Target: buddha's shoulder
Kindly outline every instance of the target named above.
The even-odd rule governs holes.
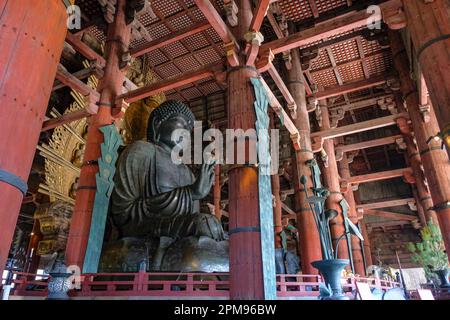
[[[125,158],[134,157],[140,158],[143,157],[148,157],[155,153],[155,145],[146,141],[136,141],[131,144],[127,146],[123,152],[122,157],[127,157]]]

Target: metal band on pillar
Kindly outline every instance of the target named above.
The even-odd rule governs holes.
[[[27,184],[23,179],[16,175],[4,170],[0,169],[0,181],[4,182],[16,188],[24,195],[26,195],[28,188]]]
[[[261,232],[261,231],[259,226],[251,226],[247,227],[240,227],[234,228],[230,230],[229,230],[228,234],[231,236],[233,234],[244,232]]]
[[[421,55],[427,48],[436,43],[442,41],[449,39],[450,39],[450,34],[443,34],[445,35],[440,35],[440,36],[430,40],[425,43],[418,49],[417,54],[418,60],[420,59]]]
[[[433,207],[434,211],[438,212],[441,211],[445,210],[450,208],[450,201],[447,201],[440,203],[436,205]]]

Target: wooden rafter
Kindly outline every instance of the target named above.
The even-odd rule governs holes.
[[[380,201],[370,202],[372,203],[361,204],[357,205],[357,209],[361,209],[365,211],[367,210],[371,210],[383,208],[393,207],[407,205],[410,203],[414,203],[415,202],[415,198],[402,198],[400,199],[395,199]]]
[[[73,75],[66,70],[62,64],[59,64],[57,70],[56,79],[65,85],[85,96],[92,94],[93,95],[99,95],[97,91],[96,91],[80,80],[74,75]]]
[[[318,18],[319,16],[319,11],[315,0],[308,0],[311,10],[313,14],[314,18]]]
[[[378,139],[371,140],[352,144],[348,145],[337,146],[336,148],[336,152],[349,152],[353,151],[366,149],[381,146],[395,143],[397,139],[399,139],[403,137],[402,135],[392,135],[394,136],[390,136]]]
[[[288,105],[290,110],[296,110],[296,104],[294,99],[292,95],[278,72],[273,64],[271,63],[268,72],[276,85],[285,99]]]
[[[395,178],[402,177],[408,172],[412,173],[412,170],[409,166],[408,168],[397,169],[379,172],[366,174],[357,176],[353,176],[348,179],[347,178],[347,182],[353,184],[357,184],[371,182],[391,179]]]
[[[374,119],[349,125],[327,130],[318,132],[311,133],[311,138],[315,138],[330,139],[338,137],[344,136],[361,132],[394,125],[396,124],[396,119],[403,117],[408,119],[409,115],[406,113],[399,113],[401,114],[392,115],[384,117]]]
[[[355,99],[348,101],[348,103],[342,104],[330,105],[328,108],[331,110],[337,108],[343,108],[344,110],[345,111],[356,110],[372,106],[377,105],[378,100],[383,100],[387,98],[394,98],[393,94],[388,94],[382,93],[384,94],[372,95],[371,95],[366,98],[361,100],[361,98]]]
[[[226,43],[236,42],[234,37],[231,31],[221,17],[217,11],[209,0],[194,0],[196,4],[203,14],[225,44]]]
[[[283,108],[265,81],[262,78],[260,79],[268,94],[269,104],[274,110],[278,117],[283,120],[284,125],[289,132],[293,141],[294,145],[294,149],[298,150],[300,148],[299,141],[300,136],[297,128]]]
[[[250,26],[250,30],[255,31],[259,31],[260,29],[265,16],[268,10],[271,0],[259,0],[254,13],[253,12],[253,17]]]
[[[338,34],[347,32],[357,28],[367,26],[367,19],[370,15],[364,10],[341,16],[332,21],[327,21],[317,26],[295,33],[284,38],[272,41],[261,46],[261,52],[262,54],[270,49],[275,54],[283,52],[292,49],[310,44]]]
[[[65,114],[60,117],[44,121],[41,131],[47,131],[55,128],[64,124],[65,124],[79,120],[91,116],[85,109],[81,109],[83,110],[79,110],[69,113]]]
[[[154,50],[158,49],[183,39],[206,30],[211,27],[208,22],[200,22],[181,30],[176,32],[172,32],[166,36],[157,39],[148,43],[143,46],[134,49],[130,52],[133,57],[138,57],[143,55]]]
[[[106,61],[102,56],[98,54],[86,44],[74,35],[69,32],[67,32],[66,38],[66,42],[72,46],[75,50],[90,60],[97,60],[98,64],[104,67],[106,65]]]
[[[153,84],[148,85],[130,92],[123,94],[116,99],[118,103],[122,98],[125,102],[130,103],[135,102],[148,97],[159,93],[168,91],[194,82],[203,79],[210,77],[214,77],[216,74],[216,72],[221,72],[223,67],[222,62],[217,64],[209,65],[195,71],[183,74],[176,78],[167,79]]]
[[[314,95],[315,99],[321,100],[337,96],[344,94],[358,91],[376,86],[385,84],[391,75],[390,73],[385,75],[380,75],[372,77],[371,78],[352,82],[341,85],[335,86],[319,92]]]

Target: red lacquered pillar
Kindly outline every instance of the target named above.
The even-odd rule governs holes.
[[[297,213],[297,227],[299,234],[299,254],[301,258],[301,269],[303,274],[318,274],[318,270],[310,264],[314,261],[322,260],[322,254],[319,234],[314,219],[313,213],[310,208],[303,190],[303,186],[298,179],[304,174],[308,180],[308,194],[311,195],[312,179],[311,169],[307,164],[310,160],[314,159],[314,154],[312,150],[310,135],[310,125],[306,99],[306,94],[299,54],[298,50],[291,50],[292,66],[288,73],[288,86],[291,93],[297,106],[297,116],[294,122],[299,132],[300,136],[301,150],[294,151],[293,162],[293,182],[295,193],[295,209]]]
[[[434,111],[434,105],[430,108],[427,121],[425,119],[419,108],[420,101],[417,86],[411,78],[408,57],[401,38],[398,32],[390,31],[390,38],[391,46],[394,58],[394,64],[400,76],[401,90],[408,109],[418,148],[419,153],[424,167],[424,172],[427,179],[432,199],[447,252],[450,256],[450,164],[447,152],[441,149],[440,142],[432,140],[428,144],[428,139],[436,134],[439,129],[437,115]]]
[[[65,6],[61,0],[30,1],[26,0],[1,0],[0,5],[0,184],[0,275],[4,268],[9,251],[18,216],[35,152],[56,73],[67,30],[67,16]]]
[[[99,84],[98,89],[100,96],[98,113],[90,118],[84,162],[80,175],[74,211],[72,218],[66,250],[66,265],[77,265],[82,269],[89,236],[90,226],[96,190],[96,180],[95,176],[98,171],[98,166],[96,163],[101,154],[100,146],[103,141],[103,136],[99,129],[101,127],[112,124],[113,120],[111,110],[111,106],[115,105],[115,98],[122,93],[123,82],[125,77],[125,71],[120,68],[120,61],[122,54],[128,50],[130,39],[130,25],[127,26],[125,22],[125,10],[126,0],[118,0],[115,21],[109,25],[106,46],[106,65],[104,71],[104,75]]]
[[[339,213],[335,218],[330,221],[330,227],[333,243],[333,248],[336,248],[337,242],[340,237],[345,234],[345,230],[340,202],[343,198],[340,188],[339,174],[337,164],[335,152],[334,141],[333,139],[326,139],[323,144],[323,148],[328,156],[328,165],[323,167],[323,171],[325,184],[328,189],[330,194],[326,202],[326,208],[335,210]],[[328,109],[326,105],[326,101],[320,101],[320,105],[322,117],[322,130],[328,130],[331,128],[330,123],[330,119]],[[349,257],[346,238],[340,241],[338,251],[338,259],[348,259]]]
[[[259,214],[258,178],[258,168],[241,165],[236,165],[229,172],[229,231],[230,298],[234,300],[264,299],[264,285],[261,246],[261,240]],[[239,67],[229,68],[227,82],[227,92],[228,128],[233,129],[239,129],[246,130],[255,128],[256,116],[254,106],[254,91],[250,78],[260,76],[255,68],[245,66],[242,59]],[[244,39],[244,35],[249,29],[252,17],[252,7],[249,0],[240,0],[238,17],[239,21],[235,35],[238,41]],[[250,149],[250,143],[246,141],[246,150]],[[248,152],[246,152],[246,160],[248,160]]]

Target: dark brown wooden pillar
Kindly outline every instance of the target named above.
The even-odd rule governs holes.
[[[335,152],[334,139],[326,139],[323,144],[323,148],[328,157],[327,164],[324,164],[323,172],[324,176],[324,182],[330,193],[330,194],[326,202],[326,208],[336,210],[338,213],[337,217],[330,221],[330,228],[334,249],[337,244],[337,240],[345,233],[345,230],[340,202],[344,198],[340,190],[340,182]],[[320,105],[322,117],[322,125],[321,130],[327,130],[331,129],[330,122],[329,112],[326,104],[326,100],[320,100]],[[338,258],[343,259],[349,259],[348,249],[345,238],[339,242]]]
[[[38,247],[39,242],[41,241],[43,237],[40,228],[40,223],[38,219],[34,219],[34,223],[27,250],[26,257],[26,264],[23,272],[34,274],[37,272],[40,260],[40,256],[38,256],[36,252]]]
[[[273,206],[274,228],[274,232],[275,248],[282,248],[282,240],[280,234],[283,230],[282,221],[282,203],[280,195],[280,176],[278,173],[271,175],[271,185],[272,189],[273,201],[274,205]],[[270,128],[273,129],[274,127],[274,112],[269,111],[270,123]]]
[[[299,178],[303,175],[307,177],[308,181],[307,185],[309,194],[311,195],[312,180],[312,176],[310,168],[307,164],[310,160],[314,159],[314,154],[311,146],[309,117],[306,100],[306,94],[298,50],[292,50],[292,66],[288,72],[288,85],[291,93],[297,106],[297,116],[294,122],[299,132],[301,149],[294,152],[293,162],[293,183],[295,191],[295,209],[297,213],[297,227],[299,234],[299,254],[301,258],[301,269],[303,274],[318,274],[318,270],[312,267],[311,262],[315,261],[322,260],[321,246],[319,234],[314,219],[313,213],[307,203],[303,187],[300,183]]]
[[[413,189],[418,209],[419,219],[422,225],[425,225],[430,218],[436,224],[438,224],[436,213],[433,209],[433,202],[428,187],[425,182],[425,176],[422,167],[422,160],[416,146],[413,133],[408,123],[407,119],[399,118],[397,121],[398,126],[403,136],[404,141],[406,145],[407,162],[412,169],[413,173],[414,181]],[[399,112],[407,112],[402,100],[398,95],[397,97],[397,107]]]
[[[23,197],[26,192],[28,178],[43,122],[62,50],[67,29],[66,22],[68,17],[62,0],[31,1],[23,0],[2,0],[0,4],[0,145],[0,275],[3,272],[8,255]]]
[[[366,263],[366,271],[369,266],[373,265],[373,262],[371,248],[371,242],[369,236],[369,232],[368,234],[366,224],[362,219],[360,223],[361,227],[361,232],[363,236],[364,240],[364,252]]]
[[[437,120],[434,108],[430,108],[428,114],[424,115],[419,108],[419,96],[416,85],[411,78],[407,55],[401,38],[399,33],[390,30],[391,47],[393,52],[395,66],[400,75],[401,89],[408,109],[422,162],[436,212],[448,255],[450,255],[450,165],[447,153],[441,149],[440,142],[432,140],[428,143],[428,139],[436,134],[439,129]]]
[[[279,182],[280,176],[277,174],[271,176],[272,193],[274,198],[274,205],[273,209],[274,213],[274,228],[275,248],[282,248],[282,240],[279,234],[283,231],[282,220],[282,211],[280,193],[280,180]]]
[[[106,65],[104,71],[104,75],[99,84],[98,89],[100,96],[98,113],[90,118],[84,161],[79,180],[75,206],[68,239],[66,253],[66,265],[77,265],[82,268],[89,235],[93,207],[96,190],[96,180],[95,176],[98,171],[98,166],[96,163],[101,154],[100,146],[103,141],[103,136],[99,128],[113,123],[111,106],[115,105],[115,98],[121,93],[125,75],[125,71],[120,68],[121,56],[128,51],[130,39],[130,25],[127,26],[125,22],[125,11],[126,0],[117,0],[115,21],[109,25],[106,44]]]
[[[353,235],[351,237],[351,243],[353,262],[355,275],[356,274],[363,276],[365,275],[365,268],[362,253],[361,242],[359,238]],[[358,215],[356,209],[356,204],[353,191],[351,185],[348,185],[346,192],[343,194],[349,206],[348,215],[349,219],[356,225],[358,225]],[[338,162],[339,172],[343,180],[349,179],[351,175],[349,165],[347,154],[344,153],[342,159]]]
[[[214,173],[215,177],[213,191],[213,197],[214,213],[218,220],[220,221],[222,216],[221,199],[221,186],[220,175],[221,171],[220,164],[217,164],[214,169]]]
[[[426,82],[441,131],[447,131],[450,139],[450,4],[448,0],[424,0],[418,1],[402,0],[407,21],[407,27],[410,33],[415,49],[418,60]]]
[[[229,250],[230,258],[230,299],[238,300],[259,299],[264,299],[264,292],[262,267],[261,242],[259,212],[258,179],[258,168],[241,165],[237,165],[229,171],[229,220],[230,246]],[[241,66],[229,68],[227,80],[228,107],[228,125],[230,129],[254,129],[256,118],[254,107],[254,90],[250,78],[259,76],[255,67],[247,67],[241,60]],[[249,0],[238,0],[239,10],[238,16],[239,22],[235,35],[238,41],[244,39],[244,35],[249,29],[252,17],[251,5]],[[246,150],[251,147],[248,141]],[[248,152],[245,157],[248,159]]]

